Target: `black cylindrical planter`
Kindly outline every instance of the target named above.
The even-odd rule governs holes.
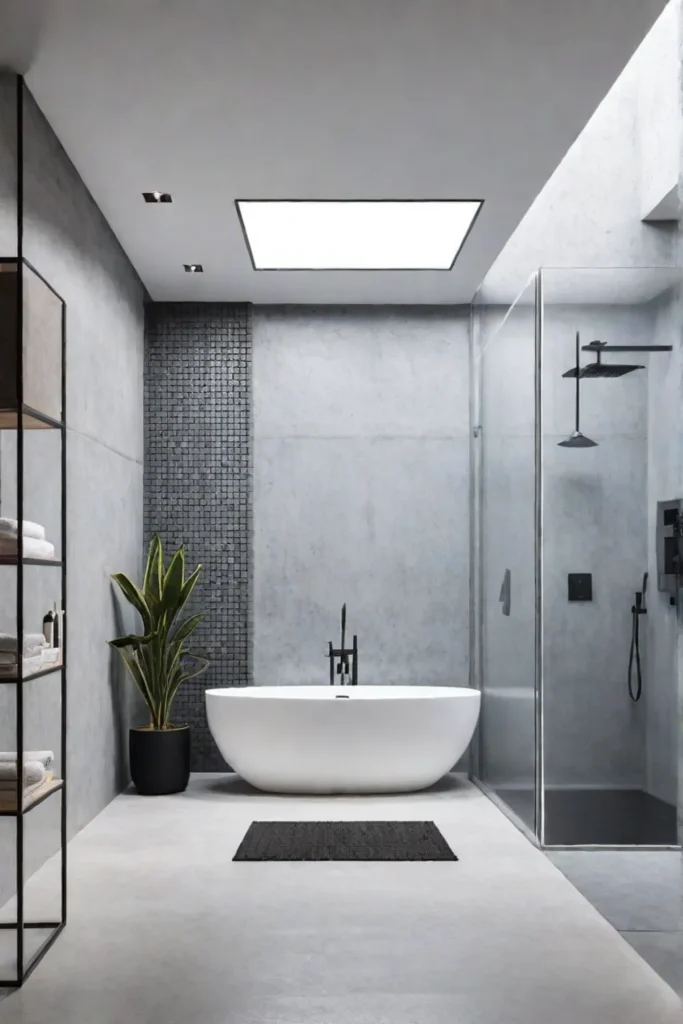
[[[190,768],[190,730],[188,726],[166,730],[130,729],[129,736],[130,775],[139,794],[146,795],[161,795],[180,792],[186,789],[189,780]]]

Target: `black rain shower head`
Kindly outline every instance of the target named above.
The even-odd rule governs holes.
[[[581,368],[579,375],[581,379],[592,378],[617,378],[635,370],[644,369],[645,367],[641,365],[621,364],[607,364],[597,361]],[[562,375],[567,378],[575,378],[577,373],[576,366]],[[599,354],[597,359],[600,360]]]
[[[638,364],[604,364],[601,359],[604,352],[658,352],[671,351],[673,346],[647,345],[608,345],[607,343],[596,340],[583,347],[583,351],[596,353],[596,362],[579,369],[579,362],[562,376],[573,378],[579,373],[580,378],[618,378],[636,370],[645,369],[645,366]]]

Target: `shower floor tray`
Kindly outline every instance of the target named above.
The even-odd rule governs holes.
[[[585,846],[589,845],[620,846],[674,846],[678,844],[676,808],[644,791],[635,789],[617,789],[547,788],[545,794],[545,846]],[[533,791],[528,790],[500,789],[497,794],[528,827],[532,827],[534,815]]]

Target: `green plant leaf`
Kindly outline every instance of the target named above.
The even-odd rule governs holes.
[[[154,720],[155,710],[155,706],[145,675],[135,657],[129,651],[119,648],[118,650],[124,664],[138,687],[149,710],[152,720]]]
[[[161,539],[157,534],[157,541],[156,556],[153,569],[157,595],[160,599],[162,593],[164,572],[164,554]]]
[[[172,705],[179,687],[189,679],[198,676],[208,669],[210,662],[209,660],[192,655],[185,655],[202,664],[193,671],[189,672],[180,671],[169,690],[166,709],[166,721],[170,720]]]
[[[170,626],[179,610],[179,604],[184,582],[184,551],[182,547],[174,555],[164,578],[160,604],[160,613],[166,616],[167,626]]]
[[[132,647],[137,648],[150,642],[154,634],[139,635],[133,634],[129,634],[115,639],[108,642],[111,647],[122,649]]]
[[[143,592],[151,608],[155,608],[161,597],[164,572],[164,564],[163,547],[159,534],[154,534],[149,545],[143,583]]]
[[[184,545],[181,545],[177,552],[173,556],[169,565],[164,578],[164,586],[173,577],[176,564],[180,562],[180,580],[181,586],[184,581],[185,575],[185,554]]]
[[[154,534],[151,539],[149,544],[145,569],[142,587],[143,592],[146,598],[150,603],[158,599],[158,588],[155,575],[158,563],[158,555],[161,542],[158,534]]]
[[[143,594],[133,582],[123,573],[116,573],[111,578],[118,586],[124,596],[129,602],[138,612],[141,616],[146,634],[152,631],[152,616],[148,605]]]
[[[201,573],[203,566],[200,564],[188,578],[183,585],[179,598],[176,614],[179,614],[189,599],[192,594]]]
[[[207,670],[210,666],[211,662],[207,659],[191,654],[184,652],[183,657],[188,657],[200,664],[194,671],[188,672],[183,672],[182,681],[198,676]]]
[[[170,639],[172,644],[180,643],[189,637],[190,635],[204,618],[204,613],[197,613],[184,620],[177,628]]]

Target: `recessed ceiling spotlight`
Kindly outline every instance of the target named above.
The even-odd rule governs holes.
[[[238,200],[236,205],[254,270],[451,270],[482,206],[482,200],[411,200]]]
[[[203,265],[199,264],[184,264],[184,269],[186,273],[203,273]]]
[[[145,203],[170,203],[173,201],[170,193],[161,192],[154,190],[156,191],[142,193]]]

